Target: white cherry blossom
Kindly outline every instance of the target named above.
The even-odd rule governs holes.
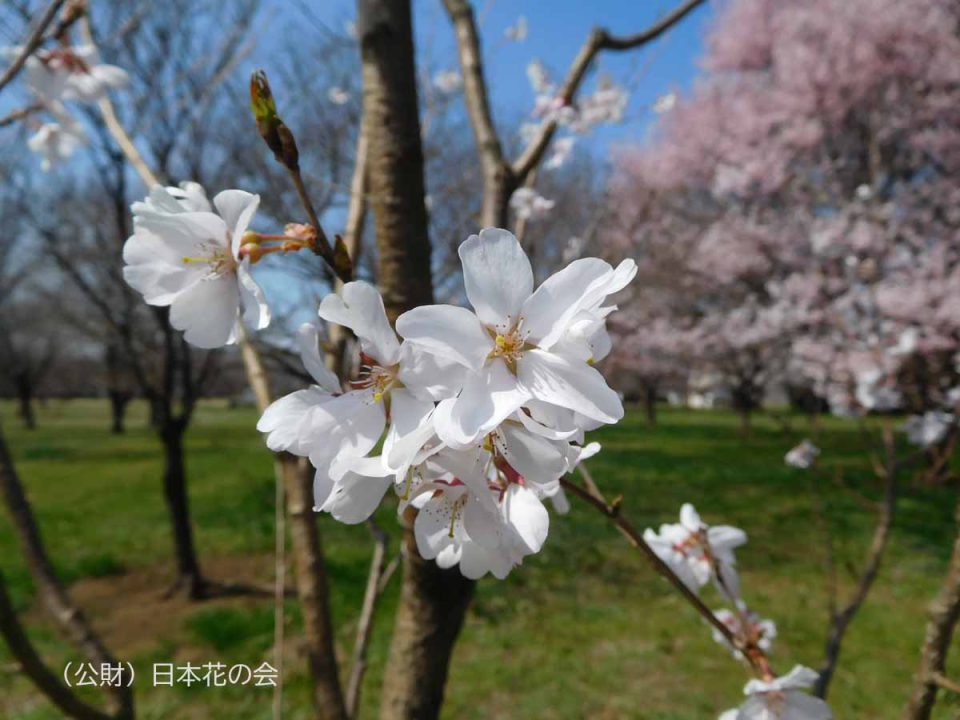
[[[820,449],[812,443],[809,439],[805,439],[786,454],[784,460],[787,465],[801,469],[809,469],[816,461],[820,453]]]
[[[507,27],[504,32],[504,36],[508,39],[518,42],[522,42],[526,39],[528,31],[528,25],[525,16],[520,15],[517,19],[514,25]]]
[[[88,103],[97,101],[112,89],[122,88],[128,83],[129,77],[123,69],[113,65],[100,63],[96,50],[92,45],[60,47],[35,53],[25,62],[26,86],[42,103],[47,104],[68,100]]]
[[[28,138],[27,143],[30,150],[41,157],[41,167],[44,171],[48,171],[58,163],[70,157],[76,150],[87,142],[86,134],[78,123],[68,116],[64,116],[59,122],[48,122],[41,125],[35,134]]]
[[[722,608],[717,610],[713,613],[736,637],[749,642],[767,653],[772,649],[773,641],[777,636],[777,626],[771,619],[762,619],[754,612],[748,609],[743,603],[739,603],[736,610]],[[741,652],[732,646],[724,635],[715,628],[711,628],[712,636],[715,642],[725,646],[729,649],[735,658],[739,659],[743,657]]]
[[[350,101],[350,93],[339,86],[334,86],[329,89],[327,94],[329,101],[337,105],[343,105]]]
[[[645,530],[643,538],[657,554],[691,590],[696,591],[713,579],[719,590],[732,601],[739,600],[739,582],[736,571],[736,561],[734,550],[746,542],[747,537],[743,530],[729,526],[709,526],[704,523],[693,506],[688,503],[681,507],[679,524],[662,524],[657,533],[649,528]]]
[[[749,696],[746,702],[737,709],[734,715],[725,712],[726,717],[732,720],[832,720],[833,715],[828,705],[822,700],[804,692],[816,683],[818,675],[814,670],[797,665],[786,675],[767,681],[755,679],[749,681],[744,688],[744,694]]]
[[[657,114],[664,114],[670,112],[675,107],[677,100],[677,96],[675,92],[670,92],[657,98],[653,105],[653,111]]]
[[[552,152],[544,164],[545,169],[556,169],[562,167],[571,156],[576,140],[572,135],[558,139],[553,143]]]
[[[134,232],[124,245],[124,279],[152,306],[170,306],[170,324],[184,333],[185,340],[198,347],[213,348],[235,342],[240,312],[247,325],[260,330],[269,324],[270,314],[261,290],[250,274],[249,259],[240,257],[240,243],[259,205],[259,196],[239,190],[226,190],[214,197],[213,208],[202,209],[202,189],[193,183],[189,190],[155,187],[146,200],[132,204]]]
[[[459,90],[463,85],[463,79],[459,72],[455,70],[443,70],[436,73],[433,78],[433,84],[442,93],[450,94]]]
[[[397,320],[397,331],[406,341],[428,352],[463,365],[469,372],[458,395],[440,402],[433,417],[438,434],[446,444],[467,445],[490,432],[531,399],[573,410],[598,423],[614,423],[624,415],[621,400],[591,364],[553,350],[582,309],[603,301],[624,270],[636,269],[632,261],[625,261],[616,270],[599,258],[580,259],[547,279],[534,293],[531,264],[514,236],[506,230],[487,229],[469,238],[459,247],[467,296],[474,310],[446,305],[419,307],[404,314]]]
[[[513,192],[510,201],[510,206],[517,218],[536,221],[547,218],[555,205],[555,201],[545,198],[532,188],[522,187]]]
[[[943,441],[953,424],[955,419],[952,414],[944,411],[931,410],[921,415],[915,415],[908,418],[902,425],[902,429],[907,433],[908,441],[913,444],[923,448],[927,448],[938,444]]]

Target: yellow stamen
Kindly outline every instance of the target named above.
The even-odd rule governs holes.
[[[383,393],[381,392],[374,392],[373,397],[374,401],[377,402],[381,401],[383,397]]]
[[[185,256],[181,258],[184,263],[198,262],[209,263],[211,258],[205,257],[191,257]]]

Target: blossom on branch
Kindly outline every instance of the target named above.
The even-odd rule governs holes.
[[[936,410],[932,410],[920,415],[911,416],[903,423],[902,428],[907,434],[908,442],[923,448],[927,448],[937,445],[943,441],[954,424],[955,418],[951,413]]]
[[[722,720],[832,720],[833,715],[828,705],[822,700],[804,692],[816,683],[818,675],[814,670],[797,665],[788,674],[768,681],[755,679],[749,681],[744,688],[744,694],[749,696],[748,700],[736,710],[728,711],[721,716]]]
[[[739,598],[739,587],[734,550],[747,541],[746,533],[738,528],[727,526],[709,526],[704,523],[692,504],[686,503],[680,509],[680,524],[662,524],[657,532],[647,528],[642,537],[688,588],[696,592],[712,579],[721,593],[735,603]]]
[[[555,201],[543,197],[532,188],[523,187],[515,190],[510,199],[510,207],[518,219],[531,220],[540,220],[548,217],[555,205]]]
[[[149,305],[170,307],[170,324],[183,332],[186,341],[201,348],[216,348],[236,341],[240,319],[253,328],[262,329],[270,323],[270,313],[262,292],[250,273],[250,259],[241,257],[241,242],[259,205],[259,196],[239,190],[226,190],[215,196],[211,207],[200,185],[193,183],[177,188],[154,187],[146,200],[133,203],[134,231],[123,246],[124,278],[129,285],[142,294]]]
[[[785,455],[784,460],[787,465],[801,469],[809,469],[815,462],[820,453],[820,449],[809,440],[805,439],[799,444],[793,448]]]

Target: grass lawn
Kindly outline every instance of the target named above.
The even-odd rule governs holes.
[[[451,668],[446,718],[641,718],[653,720],[712,718],[739,701],[746,673],[710,636],[709,630],[596,511],[574,500],[569,517],[553,518],[547,547],[504,581],[482,580]],[[0,417],[57,568],[118,657],[135,663],[139,718],[268,718],[271,698],[269,688],[151,688],[153,662],[255,664],[270,657],[273,633],[271,600],[237,597],[194,604],[162,596],[172,577],[169,532],[160,483],[160,448],[147,426],[144,406],[134,407],[126,436],[109,435],[106,402],[51,402],[40,409],[38,431],[22,431],[9,404],[0,404]],[[825,628],[824,535],[813,509],[811,476],[783,465],[782,456],[808,429],[803,419],[788,433],[768,418],[757,418],[751,439],[740,441],[735,418],[724,412],[664,411],[657,428],[646,428],[639,412],[631,412],[620,425],[594,433],[605,449],[591,464],[594,477],[609,495],[624,494],[623,511],[640,527],[675,520],[681,502],[693,500],[707,522],[738,525],[748,531],[750,542],[739,554],[745,597],[762,615],[777,620],[780,636],[774,652],[777,669],[820,664]],[[851,628],[830,697],[837,718],[897,718],[906,697],[922,639],[925,609],[938,586],[952,542],[955,488],[908,488],[902,498],[890,549],[874,590]],[[204,403],[188,435],[188,472],[196,540],[206,572],[217,579],[270,581],[273,565],[273,485],[271,460],[255,430],[255,411]],[[370,553],[367,528],[342,526],[325,515],[319,519],[329,563],[339,654],[348,658]],[[35,602],[19,550],[5,515],[0,522],[0,564],[34,639],[55,672],[76,657]],[[819,483],[840,562],[858,564],[872,533],[873,516],[864,500],[828,480]],[[865,464],[857,429],[847,422],[823,420],[820,438],[825,464],[842,464],[845,482],[873,499],[879,494]],[[0,717],[21,720],[60,717],[13,668],[4,647],[0,647]],[[303,660],[296,647],[299,623],[294,600],[287,604],[286,718],[311,718]],[[362,716],[374,717],[399,582],[395,578],[379,609]],[[381,508],[383,526],[398,536],[390,507]],[[960,705],[942,702],[937,718],[952,717]]]

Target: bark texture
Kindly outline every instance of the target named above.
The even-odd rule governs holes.
[[[189,598],[198,599],[204,596],[204,582],[196,552],[190,516],[183,443],[183,438],[186,427],[178,422],[170,422],[165,426],[160,434],[164,452],[164,475],[163,479],[164,495],[170,516],[175,558],[177,570],[177,588],[183,590]]]
[[[424,173],[415,71],[410,0],[358,0],[358,28],[361,44],[365,118],[369,145],[368,174],[378,253],[377,277],[390,321],[408,309],[432,302],[431,253],[424,200]],[[452,651],[475,585],[461,576],[459,569],[443,570],[419,556],[411,527],[413,513],[406,515],[402,588],[382,691],[380,717],[386,720],[429,720],[439,716]]]
[[[69,641],[73,643],[96,668],[104,664],[116,665],[117,663],[78,607],[74,605],[65,588],[57,577],[46,551],[40,531],[4,440],[0,431],[0,488],[25,560],[39,596],[61,631]],[[134,713],[133,695],[128,687],[109,687],[107,699],[112,715],[117,718],[132,718]]]
[[[938,596],[931,606],[921,656],[920,666],[915,676],[912,694],[904,715],[904,720],[929,720],[935,704],[940,683],[938,679],[944,676],[947,657],[957,622],[960,617],[960,533],[955,541],[947,574]],[[960,525],[960,505],[955,516]]]
[[[312,501],[312,469],[305,460],[299,460],[288,453],[275,453],[275,470],[277,481],[283,484],[293,549],[298,597],[304,626],[304,644],[313,683],[313,699],[319,717],[323,720],[346,720],[347,716],[337,664],[329,602],[329,589],[321,541]],[[267,376],[258,352],[244,333],[240,339],[240,347],[249,384],[254,393],[259,411],[263,412],[272,400]]]

